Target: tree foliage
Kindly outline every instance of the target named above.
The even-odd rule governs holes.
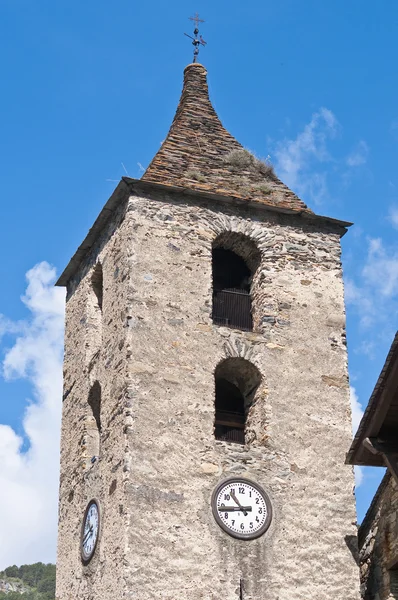
[[[0,573],[0,579],[14,583],[18,582],[29,590],[23,593],[14,591],[6,592],[0,590],[0,600],[55,600],[55,579],[56,567],[52,564],[44,564],[40,562],[30,565],[22,565],[20,568],[15,565],[8,567]]]

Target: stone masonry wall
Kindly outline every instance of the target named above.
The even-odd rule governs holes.
[[[129,281],[131,266],[127,249],[131,247],[132,233],[123,222],[125,207],[122,206],[68,289],[66,316],[64,374],[64,391],[61,448],[61,468],[57,573],[57,600],[96,600],[122,598],[125,586],[123,558],[126,542],[127,508],[124,501],[125,455],[124,415],[128,375],[128,359],[131,352],[126,339],[127,325],[126,308],[129,303]],[[101,511],[101,538],[93,559],[88,566],[83,566],[80,557],[80,531],[85,508],[92,498],[99,499]],[[95,427],[88,401],[90,388],[97,380],[101,386],[101,424],[100,457],[93,465],[90,461],[90,428]],[[102,314],[94,305],[91,277],[97,261],[102,265],[104,290]]]
[[[359,531],[360,555],[361,589],[364,600],[394,600],[398,598],[398,545],[398,486],[394,479],[387,473],[380,486],[378,491]]]
[[[123,599],[202,600],[239,599],[241,580],[243,600],[359,600],[358,572],[348,545],[356,534],[352,469],[343,463],[351,437],[350,411],[345,342],[345,324],[338,230],[321,230],[297,217],[212,203],[196,205],[188,198],[154,194],[150,199],[132,196],[116,215],[68,288],[61,468],[57,600],[104,600]],[[253,282],[255,331],[246,333],[211,324],[211,248],[216,237],[226,231],[244,234],[257,243],[262,260]],[[214,440],[214,369],[229,356],[251,360],[263,377],[248,416],[246,446]],[[242,475],[260,483],[270,495],[274,513],[271,527],[263,536],[251,542],[235,540],[220,529],[212,516],[210,500],[214,487],[225,478]],[[89,466],[85,441],[88,390],[96,380],[102,385],[102,426],[100,460]],[[95,556],[86,568],[81,564],[79,552],[80,527],[87,502],[93,497],[99,498],[103,516],[99,543]],[[103,265],[104,291],[101,337],[91,295],[91,275],[98,259]]]
[[[358,570],[348,546],[356,534],[352,469],[343,463],[351,438],[351,427],[345,339],[345,321],[338,232],[304,224],[299,218],[212,204],[196,206],[186,198],[176,202],[167,195],[149,198],[130,197],[127,218],[134,233],[134,255],[132,259],[132,301],[129,307],[130,345],[134,349],[129,367],[131,415],[127,429],[131,466],[128,486],[130,522],[128,533],[127,598],[213,600],[238,598],[241,579],[244,600],[349,600],[359,599]],[[253,284],[256,331],[247,333],[211,324],[211,243],[226,230],[249,236],[261,250],[262,260]],[[214,440],[214,370],[221,360],[231,356],[252,360],[263,376],[247,421],[250,442],[245,447]],[[251,542],[235,540],[220,530],[213,518],[210,505],[211,492],[221,479],[240,475],[253,479],[265,488],[273,502],[274,516],[269,532]]]

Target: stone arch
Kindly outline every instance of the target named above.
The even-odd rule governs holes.
[[[254,274],[260,265],[261,261],[261,253],[255,241],[250,237],[242,233],[228,230],[220,233],[213,242],[213,249],[218,248],[223,248],[232,251],[244,260],[251,272]]]
[[[247,415],[255,397],[256,392],[262,381],[261,373],[253,363],[243,358],[237,357],[230,357],[220,362],[217,366],[214,373],[215,383],[215,421],[214,430],[215,438],[219,440],[244,444]]]
[[[261,263],[261,254],[255,242],[246,235],[229,231],[224,231],[215,238],[212,247],[213,306],[212,317],[215,324],[249,331],[253,329],[251,289],[254,276]]]

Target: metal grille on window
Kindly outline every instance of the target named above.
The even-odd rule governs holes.
[[[216,422],[215,429],[215,438],[221,441],[232,442],[241,444],[245,444],[245,436],[244,427],[240,428],[237,428],[229,426],[220,425]]]
[[[215,438],[222,441],[232,442],[241,444],[245,444],[245,422],[246,418],[244,406],[244,399],[240,391],[237,386],[222,378],[216,378],[215,425]]]
[[[398,563],[389,571],[390,579],[390,597],[396,599],[398,599]]]
[[[217,324],[249,331],[253,329],[251,310],[251,300],[249,292],[237,288],[233,289],[214,290],[213,299],[213,322]]]
[[[215,324],[251,331],[253,327],[251,311],[251,305],[250,288],[252,275],[250,270],[243,259],[232,251],[222,248],[214,248],[213,253],[213,306],[212,319]]]

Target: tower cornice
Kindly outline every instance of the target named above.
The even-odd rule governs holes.
[[[219,205],[246,206],[266,212],[290,215],[297,219],[298,224],[312,224],[318,227],[327,227],[335,229],[342,237],[353,223],[313,213],[309,211],[292,209],[285,206],[266,204],[255,198],[244,198],[231,194],[222,194],[204,190],[200,190],[190,187],[185,187],[139,179],[123,177],[104,206],[84,240],[71,259],[56,283],[57,286],[66,286],[78,269],[85,256],[89,253],[112,216],[122,202],[127,200],[130,195],[150,195],[155,193],[162,194],[166,193],[183,203],[184,197],[196,202],[202,203],[211,201]]]

